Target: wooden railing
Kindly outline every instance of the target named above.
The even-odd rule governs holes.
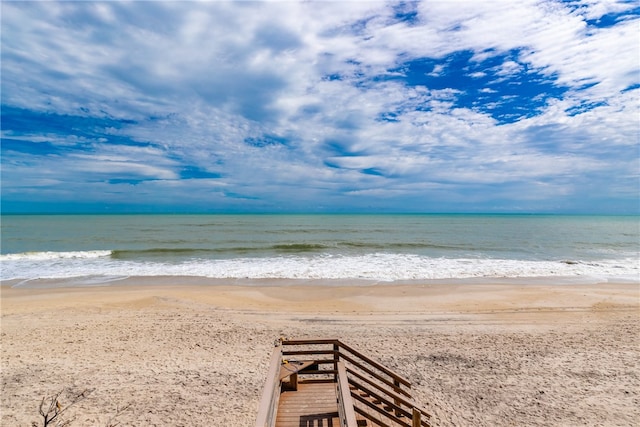
[[[336,339],[312,339],[308,340],[282,340],[281,347],[275,348],[255,427],[274,427],[281,385],[278,376],[279,367],[284,359],[313,361],[308,368],[298,372],[300,382],[335,382],[337,389],[339,418],[341,427],[357,427],[356,413],[373,424],[382,426],[419,427],[429,427],[430,414],[416,406],[411,399],[411,384],[408,380],[358,351]]]
[[[411,384],[409,380],[353,348],[336,339],[316,339],[312,340],[283,340],[283,357],[312,358],[316,363],[316,369],[312,371],[305,371],[311,376],[326,375],[333,375],[333,381],[340,383],[346,375],[354,411],[378,425],[394,425],[406,427],[429,426],[428,420],[431,416],[427,412],[417,407],[411,400]],[[339,367],[342,362],[345,372],[341,373]],[[313,381],[318,379],[309,379]]]
[[[275,427],[275,424],[280,393],[281,383],[279,379],[279,373],[282,360],[282,350],[279,346],[274,348],[272,355],[267,376],[256,421],[256,427]]]
[[[344,362],[338,361],[337,388],[338,410],[341,427],[357,427],[357,423],[354,406],[350,389],[347,372]]]

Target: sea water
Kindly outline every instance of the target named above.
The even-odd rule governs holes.
[[[6,215],[1,218],[0,280],[84,277],[99,281],[134,276],[189,276],[224,279],[356,279],[378,281],[403,281],[445,279],[545,278],[576,279],[595,282],[618,281],[640,281],[640,218],[635,216],[498,215],[47,215]]]

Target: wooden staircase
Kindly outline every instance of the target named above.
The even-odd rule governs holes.
[[[360,427],[430,427],[429,420],[431,415],[416,405],[411,398],[411,383],[406,379],[337,339],[294,340],[282,339],[275,348],[255,427],[321,426]],[[302,395],[296,394],[299,387],[304,390],[305,399],[300,399]],[[335,401],[335,405],[326,403]]]

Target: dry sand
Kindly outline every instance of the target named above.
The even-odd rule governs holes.
[[[337,337],[412,380],[415,399],[433,414],[434,426],[634,426],[640,424],[640,317],[638,284],[565,285],[531,284],[429,284],[358,286],[274,286],[262,282],[260,286],[205,284],[160,285],[133,279],[128,283],[101,287],[12,288],[4,284],[1,293],[2,400],[0,425],[5,426],[28,426],[39,419],[37,409],[41,398],[63,390],[61,404],[68,402],[68,393],[89,390],[88,397],[67,411],[73,426],[103,426],[124,407],[115,420],[125,426],[253,426],[274,340],[280,337]]]

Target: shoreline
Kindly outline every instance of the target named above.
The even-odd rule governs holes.
[[[2,350],[0,425],[28,425],[35,420],[41,398],[60,392],[90,390],[88,397],[70,410],[74,425],[104,425],[113,414],[122,425],[204,425],[225,426],[253,425],[274,341],[281,336],[297,338],[337,337],[411,380],[416,401],[433,414],[433,426],[465,425],[490,426],[531,425],[633,425],[640,417],[640,288],[637,283],[617,283],[558,285],[552,282],[523,284],[503,283],[336,284],[320,286],[279,281],[248,285],[181,282],[174,278],[142,280],[102,286],[13,287],[3,282],[0,291]]]
[[[521,277],[482,277],[398,280],[384,280],[349,278],[340,279],[276,278],[217,278],[202,276],[186,276],[161,275],[157,276],[81,276],[54,278],[30,278],[0,279],[0,287],[25,288],[49,288],[127,286],[216,286],[225,285],[254,287],[269,286],[321,286],[325,287],[348,286],[401,286],[424,285],[485,285],[490,284],[513,285],[554,285],[558,286],[575,285],[634,284],[640,286],[640,278],[636,280],[617,278],[600,278],[588,276],[543,276]]]

